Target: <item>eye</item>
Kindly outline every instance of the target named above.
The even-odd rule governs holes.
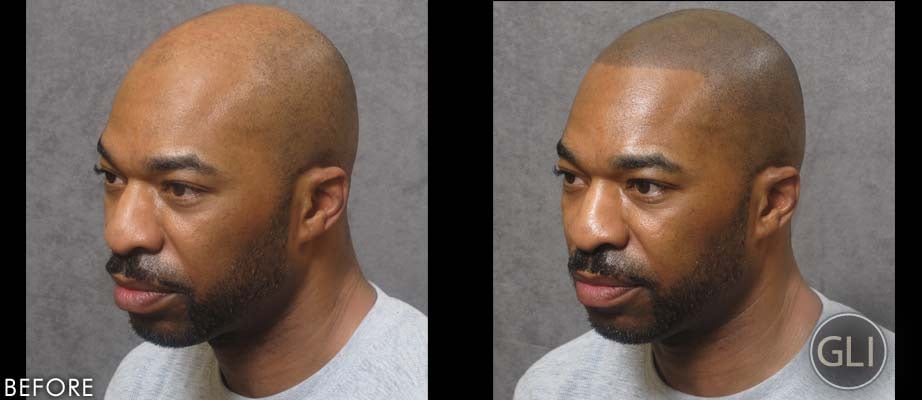
[[[637,191],[643,194],[647,194],[651,188],[651,184],[650,182],[642,181],[643,182],[638,182],[636,185]]]
[[[163,184],[164,190],[168,192],[172,196],[183,199],[191,199],[196,197],[200,195],[203,191],[199,189],[192,187],[188,185],[176,182],[167,182]]]
[[[576,175],[570,172],[563,170],[556,166],[554,166],[553,173],[557,176],[563,176],[563,178],[565,185],[573,185],[582,182]]]
[[[663,194],[667,188],[663,185],[656,183],[652,181],[640,179],[628,180],[628,189],[633,188],[639,193],[643,195],[652,197],[659,196]]]
[[[574,183],[575,181],[575,177],[573,174],[566,172],[562,172],[563,178],[564,176],[564,181],[570,184]]]
[[[98,175],[103,175],[105,182],[113,186],[119,178],[117,175],[109,171],[103,169],[98,166],[93,167],[94,172]]]

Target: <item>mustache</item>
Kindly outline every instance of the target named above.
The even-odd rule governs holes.
[[[181,280],[171,275],[170,271],[176,271],[177,269],[151,255],[134,253],[126,256],[120,255],[113,253],[110,257],[105,266],[107,272],[112,275],[121,274],[127,278],[141,282],[147,283],[177,292],[186,294],[191,293],[191,288],[181,283]]]
[[[588,272],[600,275],[607,276],[630,282],[639,286],[653,288],[657,287],[657,281],[652,275],[649,268],[643,263],[628,257],[624,252],[609,245],[602,245],[590,252],[577,249],[570,255],[568,262],[568,269],[571,274],[577,272]]]

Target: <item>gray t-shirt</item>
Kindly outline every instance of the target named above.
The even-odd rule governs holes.
[[[706,399],[680,392],[668,386],[660,377],[653,364],[651,344],[624,345],[605,338],[593,330],[551,351],[532,365],[519,381],[515,390],[514,400],[557,399]],[[854,391],[837,389],[822,381],[813,368],[810,358],[810,339],[788,364],[772,376],[755,386],[743,391],[720,399],[842,399],[846,398],[875,399],[895,398],[894,356],[895,338],[892,332],[881,327],[887,341],[888,354],[884,369],[873,383]],[[820,322],[833,315],[855,310],[830,300],[815,290],[821,300],[823,308]]]
[[[428,390],[427,375],[428,321],[426,316],[405,302],[388,296],[374,284],[378,298],[347,343],[327,364],[307,379],[280,393],[260,399],[275,400],[318,399],[426,399]],[[131,351],[120,364],[107,388],[105,398],[109,400],[184,399],[226,399],[239,400],[247,398],[231,392],[223,383],[216,358],[210,345],[206,343],[184,348],[163,348],[146,341]]]

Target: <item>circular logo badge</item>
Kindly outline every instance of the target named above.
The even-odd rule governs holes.
[[[815,329],[811,341],[811,360],[815,371],[822,380],[833,387],[847,390],[858,389],[871,383],[880,375],[887,358],[887,344],[882,331],[871,321],[865,317],[854,313],[843,313],[829,317]]]

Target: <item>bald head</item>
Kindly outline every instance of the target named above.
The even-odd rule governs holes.
[[[303,310],[301,293],[310,293],[312,302],[326,291],[338,293],[348,274],[360,274],[349,235],[346,207],[349,191],[349,176],[356,152],[358,124],[354,88],[347,65],[332,43],[316,29],[293,14],[275,7],[240,5],[218,9],[185,22],[161,36],[143,52],[127,74],[114,99],[109,119],[96,147],[101,156],[95,170],[103,178],[106,240],[116,259],[106,268],[112,276],[171,289],[170,300],[158,302],[158,309],[123,307],[131,313],[132,326],[143,338],[164,346],[189,346],[234,332],[233,337],[250,337],[252,332],[263,332],[294,310]]]
[[[334,165],[351,172],[357,145],[358,123],[354,85],[349,70],[342,56],[325,36],[296,15],[277,7],[250,5],[236,5],[218,9],[185,22],[160,37],[144,51],[127,75],[114,101],[111,124],[119,119],[121,111],[129,112],[132,106],[145,110],[150,119],[161,118],[142,126],[185,130],[185,135],[196,135],[205,127],[227,137],[215,139],[249,146],[248,151],[265,151],[281,174],[288,177],[313,165]],[[155,132],[136,132],[149,135]]]
[[[718,142],[733,146],[744,166],[752,175],[765,167],[787,165],[799,168],[803,159],[805,128],[801,88],[794,65],[782,47],[769,35],[753,24],[733,14],[711,10],[694,9],[673,12],[646,22],[626,32],[607,47],[595,60],[596,64],[620,67],[633,67],[692,72],[701,76],[703,83],[694,95],[698,107],[711,115],[700,121],[704,130],[721,136]]]

